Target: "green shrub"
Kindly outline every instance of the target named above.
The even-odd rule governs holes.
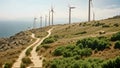
[[[114,48],[117,49],[117,48],[120,49],[120,41],[117,41],[115,44]]]
[[[103,28],[110,27],[109,25],[102,25]]]
[[[120,64],[120,57],[118,57],[112,60],[108,60],[108,61],[103,63],[102,66],[102,68],[119,68]]]
[[[23,58],[22,59],[22,63],[28,65],[32,63],[32,62],[29,57],[25,57]]]
[[[77,33],[74,35],[84,34],[88,33],[86,31],[82,31],[82,32]]]
[[[117,27],[120,25],[117,23],[115,23],[114,26]]]
[[[55,49],[53,53],[54,56],[58,56],[69,57],[78,56],[82,57],[85,56],[86,57],[91,55],[92,54],[92,50],[89,48],[80,49],[78,46],[73,45],[70,45],[66,46],[61,46]]]
[[[57,48],[56,48],[53,53],[54,56],[59,56],[63,54],[63,51],[66,49],[62,46],[61,46]]]
[[[41,46],[40,44],[38,47],[37,45],[36,52],[40,50]]]
[[[42,45],[43,44],[47,44],[52,43],[58,40],[56,38],[58,37],[56,36],[51,36],[47,38],[43,41]]]
[[[20,68],[26,68],[26,64],[22,63],[21,64]]]
[[[4,66],[4,68],[12,68],[12,62],[6,62]]]
[[[91,26],[97,26],[95,27],[100,26],[106,24],[104,23],[100,23],[99,21],[95,21],[95,23]]]
[[[31,51],[32,51],[33,47],[29,47],[31,48],[27,49],[26,53],[25,51],[26,56],[29,56]]]
[[[111,40],[111,41],[115,41],[120,40],[120,32],[116,32],[118,33],[112,35]]]
[[[89,48],[93,49],[93,50],[97,48],[99,50],[103,50],[108,47],[109,41],[105,38],[85,38],[87,39],[78,40],[76,44],[78,47],[83,48]]]
[[[48,44],[43,44],[43,46],[42,47],[46,49],[50,48],[50,45]]]

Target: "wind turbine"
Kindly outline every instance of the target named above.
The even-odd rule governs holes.
[[[69,24],[71,24],[71,10],[75,8],[76,7],[73,7],[69,6]]]
[[[53,22],[54,18],[53,20],[54,17],[53,16],[54,10],[52,6],[51,7],[52,17],[52,21],[51,22],[53,26]]]
[[[50,15],[51,15],[51,11],[49,9],[49,26],[50,26],[50,22],[51,20],[50,21],[51,16]]]
[[[47,25],[47,15],[45,15],[45,28]]]
[[[92,0],[89,0],[88,7],[88,22],[92,21],[91,20],[91,4]]]
[[[42,15],[40,18],[40,26],[42,29]]]
[[[36,23],[37,18],[35,17],[34,16],[33,28],[34,29],[35,29]]]
[[[93,2],[91,0],[91,5],[93,16],[93,22],[95,19],[95,14]]]

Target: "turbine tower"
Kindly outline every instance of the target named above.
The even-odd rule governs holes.
[[[89,0],[88,9],[88,22],[92,21],[91,20],[91,4],[92,0]]]
[[[54,19],[53,15],[54,11],[53,7],[51,7],[52,17],[52,21],[51,22],[53,26],[53,19],[54,21],[53,17]]]
[[[42,15],[40,18],[40,26],[42,29]]]
[[[76,7],[73,7],[69,6],[69,24],[71,24],[71,10],[75,8]]]
[[[49,25],[50,27],[50,23],[51,19],[50,21],[51,16],[50,18],[51,12],[49,9]]]
[[[91,5],[93,16],[93,21],[95,21],[95,14],[93,2],[91,0]]]
[[[33,28],[34,29],[35,29],[36,23],[37,18],[35,17],[34,16]]]
[[[47,15],[45,15],[45,28],[47,25]]]

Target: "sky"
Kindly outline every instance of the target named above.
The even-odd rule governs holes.
[[[69,13],[68,9],[69,5],[77,7],[74,9],[72,9],[72,22],[87,21],[88,17],[88,0],[0,0],[0,20],[15,21],[33,21],[34,16],[35,17],[39,19],[41,15],[42,16],[45,17],[46,14],[48,16],[49,11],[51,7],[51,5],[53,6],[54,10],[54,19],[55,21],[60,23],[64,22],[68,22],[68,11]],[[93,5],[92,10],[93,11],[95,12],[95,18],[96,20],[103,19],[117,15],[120,15],[120,0],[92,0]]]

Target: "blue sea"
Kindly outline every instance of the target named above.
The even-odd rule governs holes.
[[[7,38],[16,34],[17,33],[21,32],[19,31],[23,31],[27,30],[32,29],[33,26],[33,22],[31,21],[0,21],[0,38],[6,38],[7,36]],[[40,28],[40,23],[38,22],[36,22],[36,28]],[[61,22],[57,23],[59,22],[55,23],[56,24],[60,24],[58,23],[63,24],[63,22]],[[44,23],[43,21],[43,28],[45,24]]]
[[[0,38],[4,38],[9,37],[15,35],[15,34],[21,32],[19,31],[23,31],[27,30],[32,29],[33,25],[33,21],[32,20],[28,21],[4,21],[0,20]],[[54,24],[66,24],[68,23],[65,23],[69,21],[66,19],[58,19],[60,20],[56,20],[55,19]],[[36,28],[40,28],[40,23],[38,22],[36,22],[36,26],[35,24]],[[43,26],[42,26],[43,28],[45,24],[43,20]],[[76,20],[79,21],[79,20],[80,19]]]
[[[33,27],[32,26],[33,22],[17,21],[0,21],[0,38],[4,38],[12,36],[21,31],[24,31],[29,29]],[[35,25],[39,26],[39,22],[38,24]]]

